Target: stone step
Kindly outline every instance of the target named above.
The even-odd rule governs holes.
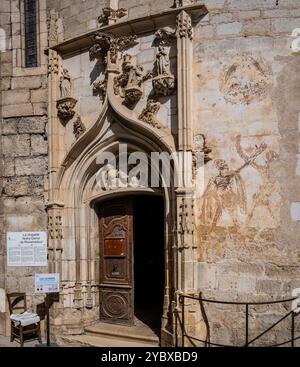
[[[85,334],[90,335],[96,335],[106,337],[113,339],[134,342],[150,344],[154,346],[159,346],[159,337],[149,327],[142,323],[138,325],[133,326],[129,326],[117,325],[100,322],[96,324],[85,328]]]
[[[106,336],[92,335],[88,335],[85,334],[81,335],[61,335],[57,340],[58,344],[60,345],[74,347],[148,347],[154,347],[159,345],[150,344],[132,340],[132,341],[120,339],[112,338]]]

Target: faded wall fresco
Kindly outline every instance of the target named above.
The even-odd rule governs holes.
[[[210,160],[205,165],[203,182],[199,179],[196,198],[196,219],[199,268],[198,287],[204,296],[222,300],[261,300],[280,299],[291,296],[292,289],[299,287],[300,279],[299,223],[295,208],[300,197],[298,168],[299,154],[300,70],[299,55],[292,52],[291,47],[293,27],[300,21],[291,2],[283,2],[276,7],[272,1],[258,2],[227,1],[219,11],[214,9],[200,22],[195,31],[194,58],[194,135],[204,134],[207,146],[211,149]],[[236,307],[205,305],[210,325],[211,341],[223,343],[243,343],[243,329],[244,325],[243,310]],[[265,329],[284,315],[286,309],[279,306],[255,308],[251,316],[252,332],[256,333]],[[287,324],[277,328],[261,342],[280,342],[288,338],[284,333],[291,326]]]

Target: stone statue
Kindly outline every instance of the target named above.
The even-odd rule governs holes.
[[[123,58],[122,69],[122,73],[114,78],[114,91],[116,95],[119,95],[126,100],[124,100],[125,105],[129,108],[133,108],[142,96],[143,92],[143,82],[144,82],[152,77],[152,72],[145,73],[143,66],[137,66],[131,56],[126,54]]]
[[[67,69],[65,68],[64,67],[60,80],[60,84],[61,98],[66,98],[71,97],[71,78]]]
[[[140,87],[141,87],[143,80],[144,74],[144,70],[142,66],[136,66],[132,65],[128,74],[128,79],[127,88]]]
[[[170,66],[170,62],[168,54],[166,51],[165,47],[164,47],[160,45],[158,48],[158,51],[156,56],[156,60],[157,74],[160,75],[171,75]]]

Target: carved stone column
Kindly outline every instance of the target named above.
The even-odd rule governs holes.
[[[177,17],[177,51],[178,59],[177,57],[178,89],[178,136],[179,150],[186,151],[190,151],[192,148],[192,73],[192,61],[193,57],[192,46],[193,32],[191,18],[187,12],[183,10]]]
[[[62,266],[61,262],[62,258],[62,250],[63,252],[62,245],[63,234],[62,215],[62,209],[64,205],[61,203],[49,202],[46,206],[47,211],[48,215],[48,228],[49,244],[48,248],[49,260],[49,271],[59,273],[61,274],[62,270]]]
[[[58,172],[60,160],[60,131],[61,127],[58,120],[57,115],[56,102],[58,98],[59,92],[58,90],[59,86],[59,74],[60,58],[57,52],[50,49],[48,57],[48,113],[49,149],[49,193],[48,200],[53,202],[54,198],[54,184],[56,173]]]
[[[192,150],[193,134],[192,123],[193,117],[192,113],[193,109],[192,82],[192,64],[193,56],[192,47],[193,33],[191,17],[187,12],[182,10],[177,17],[177,27],[176,31],[177,41],[177,61],[178,95],[178,149],[182,156],[182,163],[180,167],[182,178],[182,185],[176,190],[177,222],[177,245],[178,267],[178,294],[197,295],[198,291],[197,280],[198,276],[197,249],[197,244],[195,240],[194,227],[194,193],[192,183],[189,179],[192,175],[193,166],[192,161]],[[200,310],[199,303],[190,299],[185,299],[185,330],[190,334],[202,339],[206,331],[203,325],[202,316]],[[181,319],[181,307],[177,298],[177,311]],[[187,347],[190,343],[187,339],[184,343]],[[181,341],[180,330],[178,336]]]

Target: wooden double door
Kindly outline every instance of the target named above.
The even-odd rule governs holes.
[[[141,320],[148,320],[149,314],[153,314],[157,321],[161,319],[163,301],[164,279],[164,232],[163,201],[161,197],[134,197],[123,198],[102,203],[99,209],[100,251],[100,321],[118,324],[133,325],[135,315]]]

